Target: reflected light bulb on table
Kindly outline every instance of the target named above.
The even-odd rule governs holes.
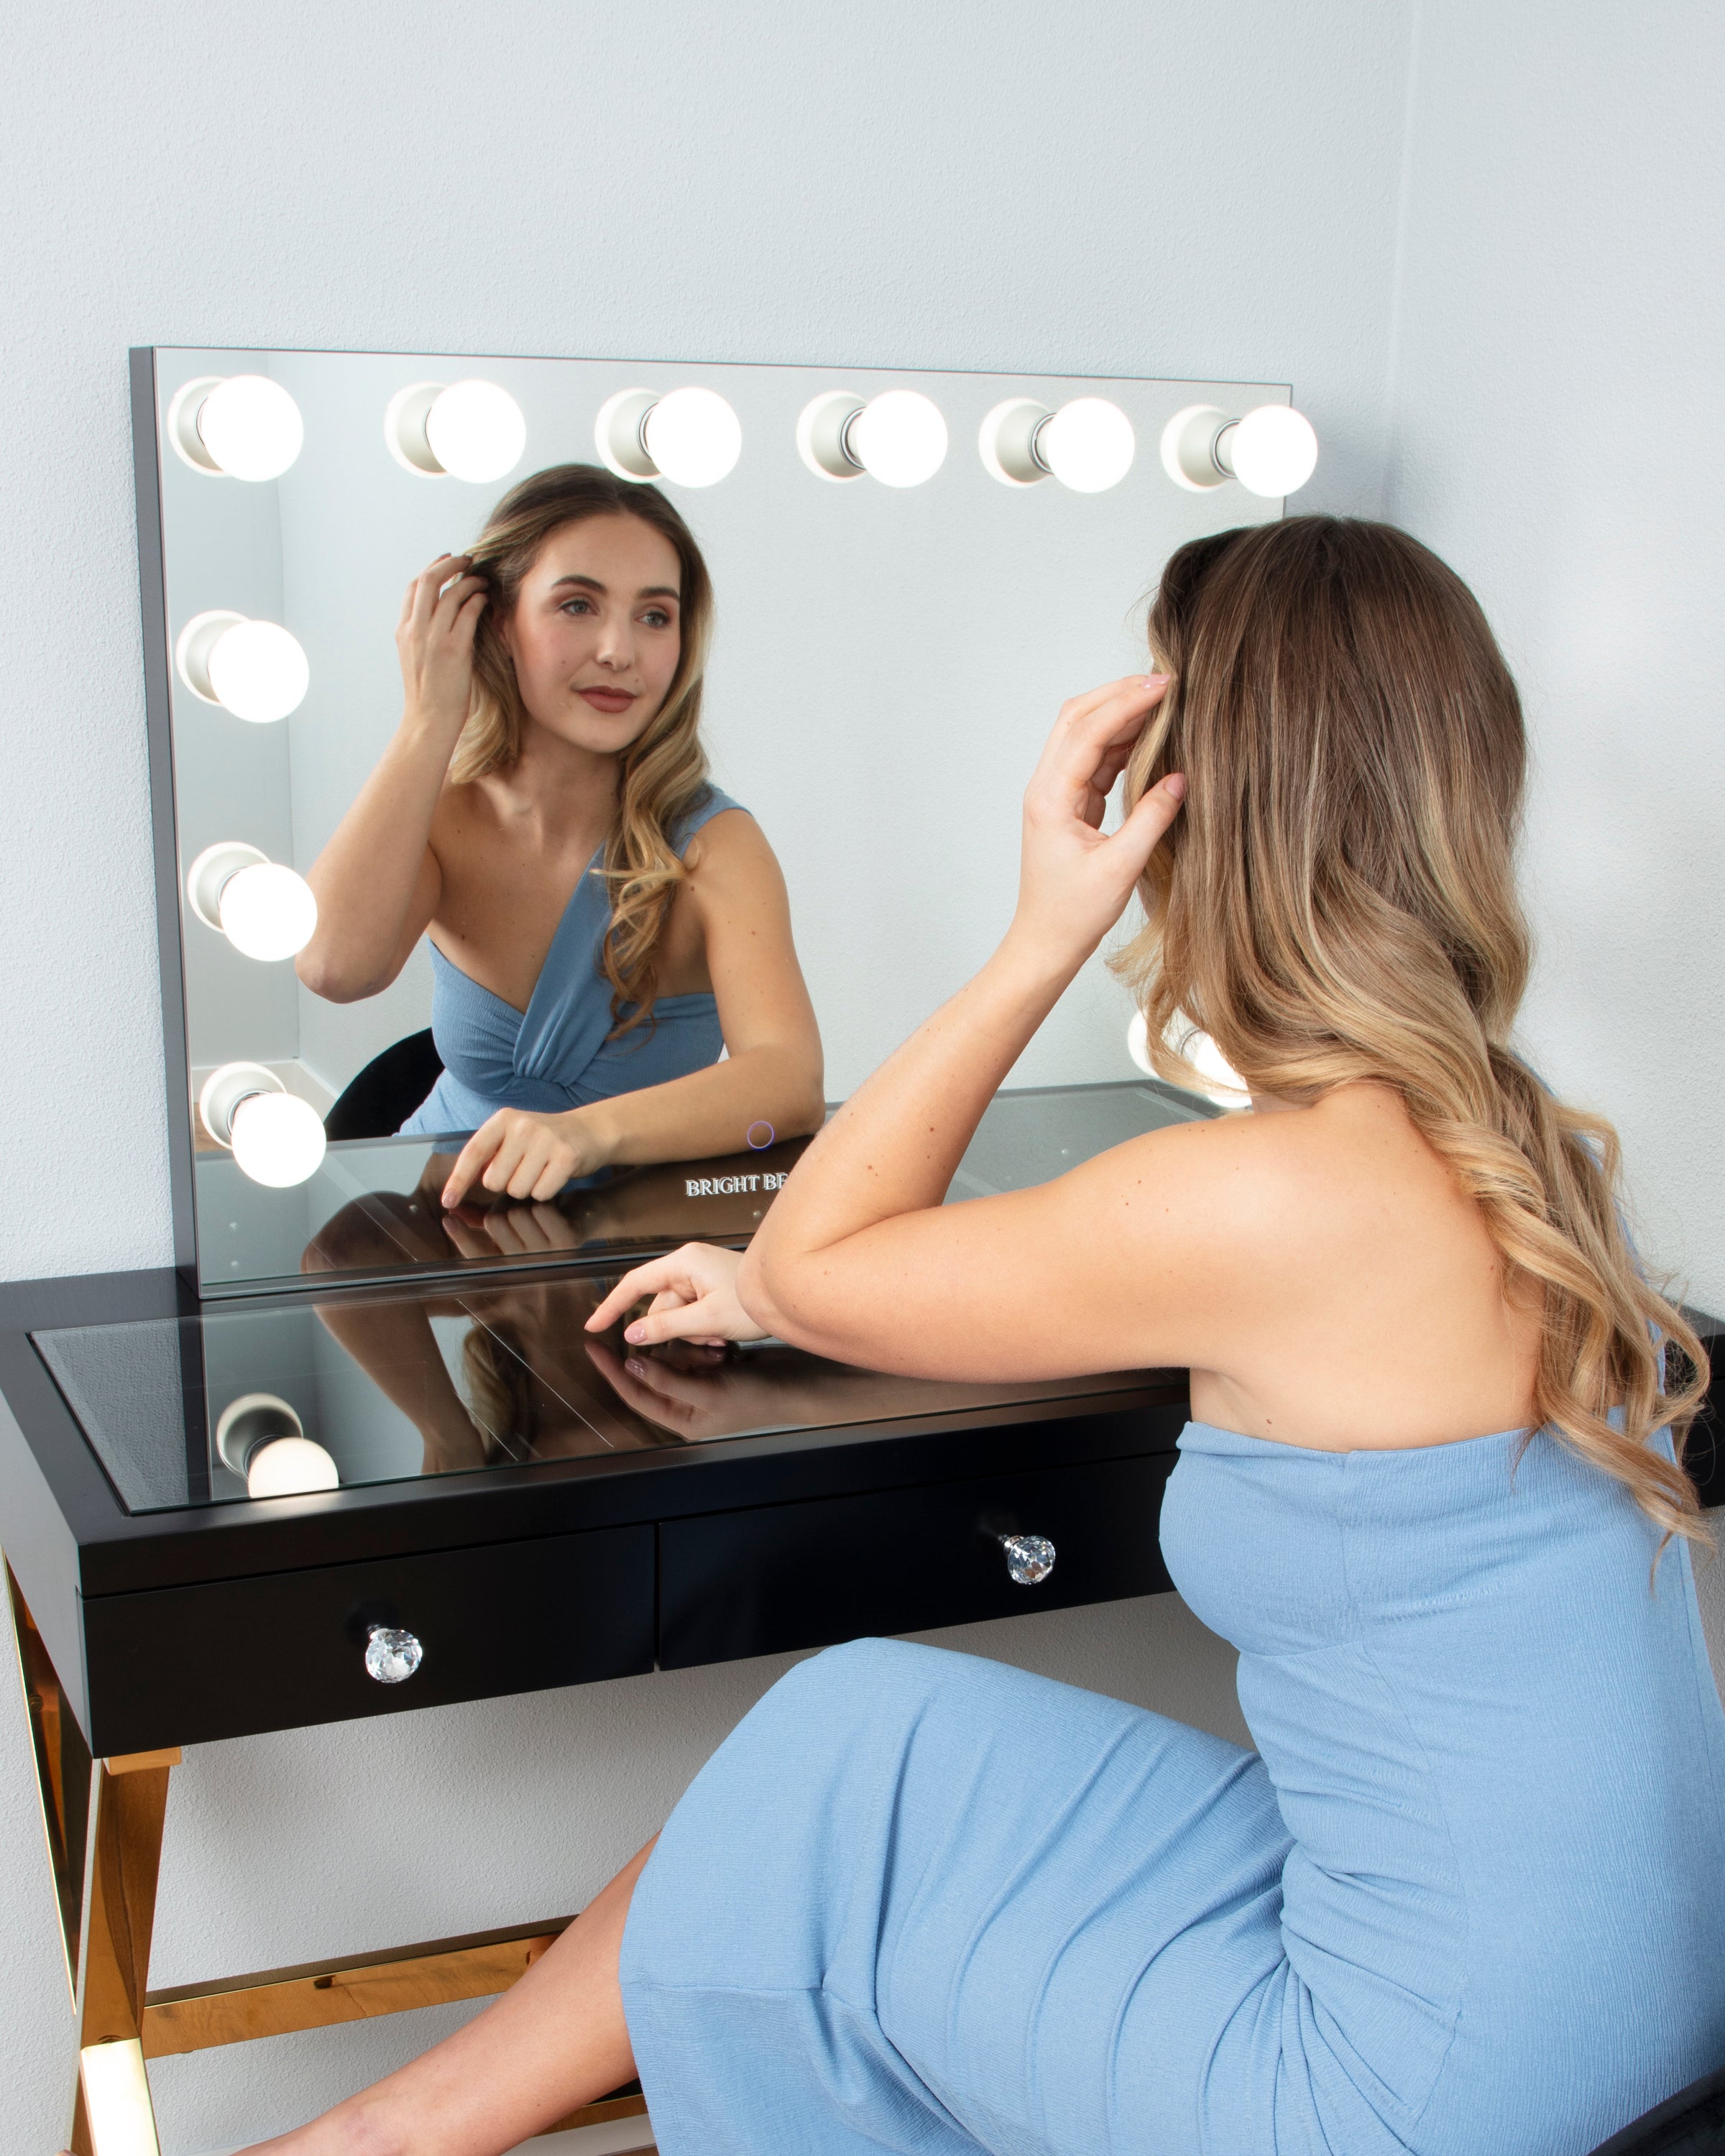
[[[287,629],[270,621],[249,619],[230,610],[215,609],[196,615],[184,626],[176,644],[176,667],[181,680],[201,701],[221,706],[236,716],[257,724],[278,722],[299,707],[310,687],[309,664],[303,649]]]
[[[295,399],[281,385],[262,375],[198,377],[183,385],[170,403],[165,431],[182,460],[199,471],[258,482],[277,478],[295,462],[304,443],[304,423]]]
[[[734,410],[722,396],[701,386],[687,386],[664,393],[637,388],[618,392],[604,402],[595,421],[595,446],[601,461],[618,476],[637,482],[664,478],[677,485],[701,487],[719,483],[736,467],[742,450],[742,426]]]
[[[937,406],[917,391],[901,389],[884,392],[870,400],[848,391],[827,392],[810,401],[799,416],[796,434],[798,453],[807,467],[819,477],[843,482],[869,475],[886,485],[902,489],[925,483],[942,465],[948,446],[947,426]]]
[[[270,963],[295,956],[311,940],[317,923],[316,900],[308,884],[294,870],[270,861],[259,850],[240,841],[224,841],[203,850],[187,870],[187,893],[194,914],[207,925],[221,932],[244,956]]]
[[[339,1487],[339,1475],[332,1457],[322,1446],[305,1437],[302,1419],[290,1402],[275,1394],[253,1392],[230,1401],[218,1419],[214,1434],[216,1453],[224,1466],[246,1480],[249,1496],[256,1497],[304,1493]]]
[[[387,407],[383,422],[386,443],[393,459],[405,469],[423,477],[453,476],[470,483],[485,484],[506,475],[521,459],[526,443],[526,424],[520,405],[501,386],[477,377],[451,383],[416,382],[397,393]]]
[[[1207,491],[1235,478],[1245,490],[1266,499],[1282,499],[1301,489],[1312,475],[1318,457],[1318,442],[1309,419],[1287,405],[1266,403],[1238,418],[1213,406],[1189,406],[1174,414],[1163,430],[1160,446],[1162,463],[1168,476],[1186,490]]]
[[[331,1490],[340,1487],[340,1479],[334,1460],[323,1447],[303,1437],[288,1436],[265,1444],[253,1455],[247,1470],[247,1495],[253,1499]]]
[[[1107,490],[1124,478],[1135,457],[1136,439],[1130,420],[1119,407],[1099,397],[1081,397],[1054,411],[1032,398],[1011,398],[993,408],[983,420],[978,440],[984,468],[1004,484],[1023,488],[1052,475],[1073,491],[1092,493]]]

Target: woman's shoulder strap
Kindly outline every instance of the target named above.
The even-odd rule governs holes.
[[[740,808],[744,805],[716,788],[708,784],[691,807],[678,819],[672,835],[675,851],[680,856],[695,834],[712,818],[725,810]]]

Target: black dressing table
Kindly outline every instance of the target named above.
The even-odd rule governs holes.
[[[545,1948],[563,1920],[382,1951],[358,1964],[260,1973],[159,1994],[147,1989],[148,1945],[169,1770],[182,1745],[1165,1590],[1154,1525],[1186,1406],[1183,1372],[1137,1372],[1034,1384],[940,1384],[844,1368],[773,1342],[722,1350],[631,1350],[583,1322],[628,1263],[691,1237],[740,1245],[801,1148],[794,1143],[732,1159],[630,1171],[546,1206],[498,1205],[445,1219],[433,1195],[441,1167],[429,1141],[331,1147],[316,1178],[251,1213],[254,1236],[301,1232],[300,1271],[202,1299],[172,1270],[18,1284],[0,1290],[0,1520],[84,2055],[151,2056],[502,1989]],[[952,1200],[1040,1180],[1135,1132],[1214,1111],[1206,1103],[1148,1081],[1002,1094],[955,1177]],[[80,2096],[73,2147],[100,2154]],[[287,1494],[249,1496],[250,1476],[287,1476]],[[641,2100],[625,2093],[572,2123],[617,2116]]]

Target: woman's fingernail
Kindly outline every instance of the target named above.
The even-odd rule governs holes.
[[[1188,788],[1184,775],[1178,773],[1168,774],[1163,783],[1165,789],[1171,797],[1177,801],[1183,799]]]
[[[1170,677],[1167,674],[1158,673],[1153,673],[1144,677],[1145,685],[1152,687],[1159,687],[1166,685]]]
[[[642,1361],[635,1358],[630,1358],[626,1360],[624,1367],[628,1373],[638,1378],[644,1379],[649,1375],[647,1368]]]
[[[644,1326],[639,1322],[625,1327],[624,1336],[625,1340],[634,1342],[641,1342],[644,1333]]]

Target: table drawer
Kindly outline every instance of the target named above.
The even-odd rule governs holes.
[[[645,1672],[653,1667],[655,1529],[646,1524],[95,1599],[85,1604],[85,1640],[93,1750],[105,1755],[249,1734]],[[382,1684],[367,1673],[364,1650],[372,1625],[410,1630],[424,1646],[421,1666],[402,1682]]]
[[[660,1529],[660,1662],[669,1668],[903,1632],[1168,1590],[1157,1539],[1162,1491],[1178,1455],[1173,1452],[664,1522]],[[1014,1532],[1043,1536],[1055,1545],[1055,1562],[1049,1577],[1033,1587],[1014,1584],[999,1537]]]

